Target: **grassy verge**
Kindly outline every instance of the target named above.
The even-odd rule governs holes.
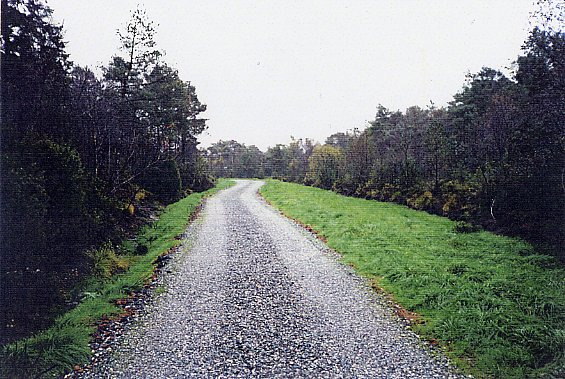
[[[175,237],[183,233],[189,221],[189,217],[194,213],[203,198],[230,186],[234,182],[220,179],[214,188],[202,193],[194,193],[179,201],[166,207],[156,222],[149,227],[143,228],[138,237],[148,248],[146,255],[125,257],[132,263],[127,271],[104,281],[94,280],[89,283],[84,291],[85,296],[79,305],[72,310],[57,319],[52,327],[34,336],[4,346],[0,352],[0,378],[24,378],[56,376],[72,368],[74,365],[87,362],[91,354],[89,343],[95,328],[94,323],[103,317],[117,315],[121,310],[115,304],[116,300],[125,298],[134,290],[141,288],[152,275],[154,270],[153,260],[180,242]]]
[[[421,322],[414,326],[417,332],[431,340],[437,340],[464,370],[479,377],[531,377],[557,370],[563,375],[565,343],[565,270],[557,264],[553,258],[538,253],[528,244],[519,240],[481,231],[461,234],[453,221],[398,205],[342,196],[330,191],[271,180],[259,190],[265,198],[288,216],[309,226],[326,239],[329,246],[342,254],[344,262],[353,265],[358,272],[374,281],[406,309],[421,316]]]

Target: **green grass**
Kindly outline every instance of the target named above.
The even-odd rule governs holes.
[[[259,191],[271,203],[288,216],[310,226],[326,239],[329,246],[342,254],[344,262],[353,266],[361,274],[373,280],[405,308],[420,315],[424,322],[414,326],[417,332],[430,339],[436,339],[457,364],[466,371],[480,377],[536,377],[559,369],[557,376],[564,374],[565,350],[565,270],[551,257],[537,253],[531,246],[523,241],[486,232],[459,233],[454,230],[455,222],[445,218],[409,209],[399,205],[342,196],[332,192],[315,188],[270,180]]]
[[[232,185],[232,181],[219,179],[216,187],[201,193],[194,193],[179,201],[166,207],[156,222],[152,225],[141,230],[138,238],[149,247],[146,255],[130,258],[131,264],[129,270],[106,281],[90,280],[83,292],[85,296],[79,305],[56,320],[52,327],[29,338],[6,345],[0,350],[0,378],[28,378],[41,376],[52,377],[69,370],[75,365],[87,362],[91,354],[89,343],[92,335],[95,331],[95,322],[106,316],[110,317],[120,313],[120,309],[115,304],[116,300],[127,297],[134,290],[141,288],[153,274],[154,268],[153,261],[160,255],[181,242],[174,238],[183,233],[188,223],[189,218],[203,198]]]

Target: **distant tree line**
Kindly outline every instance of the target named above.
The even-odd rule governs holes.
[[[133,12],[125,28],[119,32],[120,49],[102,69],[102,76],[98,77],[90,69],[73,64],[66,53],[62,27],[52,23],[52,10],[40,0],[1,0],[2,49],[1,54],[1,283],[1,336],[6,339],[18,336],[18,332],[40,328],[62,309],[69,289],[88,273],[89,264],[85,249],[120,236],[120,226],[132,222],[133,204],[142,188],[164,203],[175,200],[187,191],[207,189],[212,185],[212,179],[204,172],[205,164],[197,149],[197,137],[206,127],[205,120],[198,117],[207,107],[198,100],[194,85],[180,79],[177,71],[165,63],[154,41],[155,28],[140,8]]]
[[[266,154],[253,145],[247,146],[236,141],[220,141],[213,144],[203,152],[210,172],[214,177],[258,178],[271,177],[300,182],[304,177],[308,168],[308,158],[311,154],[315,146],[313,141],[308,139],[304,141],[292,139],[289,145],[280,144],[268,149]]]
[[[253,146],[247,147],[234,141],[221,141],[207,149],[207,159],[213,173],[218,176],[257,177],[272,177],[333,190],[342,194],[399,203],[418,209],[446,216],[508,234],[521,236],[547,247],[553,247],[553,253],[564,258],[562,250],[565,233],[565,154],[565,35],[560,31],[533,28],[523,48],[523,54],[516,60],[511,78],[487,67],[468,77],[461,91],[455,95],[447,107],[410,107],[405,112],[391,111],[379,104],[374,120],[364,129],[332,134],[322,145],[295,139],[288,145],[277,145],[263,153]]]

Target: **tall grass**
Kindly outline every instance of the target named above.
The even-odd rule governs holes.
[[[372,279],[405,308],[422,316],[423,322],[414,326],[417,332],[430,339],[438,340],[455,362],[465,370],[479,377],[529,377],[564,369],[565,357],[565,271],[552,257],[540,254],[523,241],[482,231],[463,233],[453,221],[398,205],[342,196],[326,190],[269,180],[259,191],[265,198],[288,216],[310,226],[325,238],[329,246],[342,254],[344,262],[353,265],[359,273]]]
[[[142,287],[150,278],[154,271],[153,261],[159,256],[181,242],[174,238],[183,233],[189,221],[189,217],[193,214],[203,198],[232,185],[234,181],[218,180],[216,187],[201,193],[194,193],[179,201],[166,207],[156,222],[150,226],[143,228],[137,239],[147,245],[148,251],[144,256],[129,256],[130,266],[126,272],[104,280],[90,280],[83,292],[85,296],[78,306],[55,320],[52,327],[31,337],[4,346],[0,351],[0,378],[11,378],[53,377],[71,369],[75,365],[87,362],[91,355],[89,344],[92,334],[96,331],[95,322],[106,316],[110,317],[120,313],[120,309],[115,304],[116,300],[128,297],[131,292]],[[109,276],[105,268],[99,276],[103,278]],[[109,249],[106,245],[101,249]]]

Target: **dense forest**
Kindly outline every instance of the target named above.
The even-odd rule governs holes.
[[[355,129],[329,136],[323,145],[308,139],[292,139],[288,145],[277,145],[262,153],[256,146],[246,146],[235,141],[219,141],[206,150],[206,155],[211,171],[216,176],[239,177],[271,177],[333,190],[342,194],[399,203],[418,209],[460,220],[462,230],[482,227],[505,234],[522,236],[564,259],[562,248],[565,236],[565,133],[565,35],[561,29],[534,27],[523,45],[523,54],[516,59],[510,78],[494,69],[484,67],[479,73],[469,74],[462,89],[446,107],[410,107],[404,112],[392,111],[379,104],[374,119],[363,130]]]
[[[138,202],[145,197],[164,203],[174,201],[190,191],[199,191],[213,186],[212,179],[204,172],[204,163],[197,149],[197,137],[206,127],[205,120],[198,116],[207,109],[198,99],[194,86],[180,78],[176,70],[166,64],[154,41],[155,27],[140,8],[132,12],[130,20],[118,33],[120,48],[103,68],[99,77],[89,68],[73,64],[66,52],[62,27],[51,21],[52,10],[40,0],[1,0],[2,53],[1,58],[1,181],[1,305],[0,336],[4,342],[45,326],[71,302],[70,289],[93,271],[92,257],[88,251],[108,241],[117,242],[136,224]]]

